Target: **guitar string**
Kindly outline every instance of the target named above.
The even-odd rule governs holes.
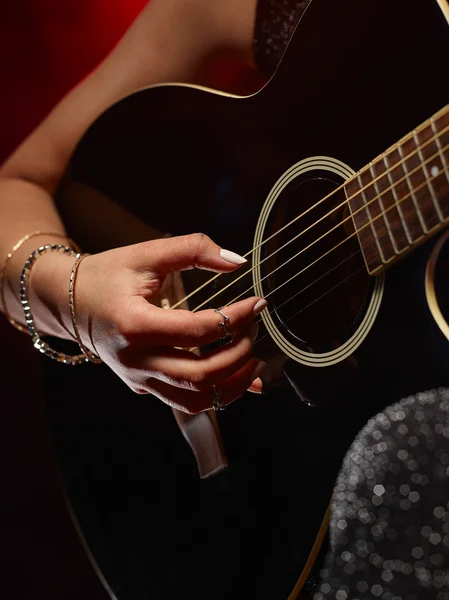
[[[245,254],[244,257],[248,256],[260,247],[319,205],[344,188],[344,186],[353,181],[367,170],[374,164],[385,158],[387,154],[399,148],[401,144],[411,140],[414,135],[421,132],[426,128],[431,126],[429,122],[434,122],[443,116],[448,110],[447,106],[438,112],[430,119],[419,126],[412,132],[400,140],[364,167],[329,194],[281,228]],[[397,167],[422,150],[422,149],[448,131],[449,125],[420,146],[414,151],[405,156],[391,167],[358,190],[354,195],[350,197],[341,205],[334,208],[328,215],[324,215],[323,219],[346,203],[357,195],[376,183],[380,178],[389,173]],[[224,273],[218,273],[175,304],[172,309],[179,307],[180,305]],[[247,273],[246,272],[234,281],[236,282]],[[255,265],[253,269],[259,266]],[[197,306],[194,310],[198,310]],[[400,181],[404,180],[403,177]]]
[[[285,285],[300,275],[323,258],[339,247],[343,244],[348,240],[353,238],[359,231],[369,225],[390,210],[396,206],[391,206],[385,211],[381,213],[377,216],[371,221],[367,222],[363,227],[358,230],[354,231],[354,233],[344,239],[324,254],[300,271],[278,286],[266,295],[263,297],[267,298],[280,289]],[[412,192],[400,200],[398,204],[402,202],[407,199],[410,195],[414,193],[420,189],[425,185],[427,185],[427,182],[423,182],[421,185],[416,188],[414,188]],[[437,177],[444,173],[441,173],[429,179],[429,183]],[[438,222],[438,224],[428,231],[428,233],[433,229],[442,224]],[[334,269],[330,269],[330,270],[323,274],[322,277],[323,277]],[[300,290],[294,297],[304,290]],[[231,304],[236,300],[233,300],[227,304]],[[253,290],[252,286],[249,290]],[[449,145],[446,147],[449,148]],[[270,314],[272,314],[273,310]]]
[[[399,148],[401,144],[412,139],[412,136],[431,126],[425,122],[375,159],[371,163],[360,170],[353,176],[347,180],[326,196],[253,248],[244,255],[246,257],[252,253],[288,227],[341,190],[349,183],[354,180],[382,159],[383,161],[386,156],[394,150]],[[418,153],[424,148],[436,140],[449,130],[449,125],[411,152],[385,171],[373,179],[366,185],[361,188],[355,193],[318,220],[301,233],[278,249],[277,252],[296,239],[315,225],[349,202],[359,194],[373,185],[380,179]],[[190,298],[223,274],[224,273],[218,273],[174,304],[171,308],[175,309]],[[436,122],[448,109],[444,108],[433,116],[429,121]],[[246,271],[220,291],[223,291],[244,277],[250,271]],[[403,181],[422,166],[418,166],[417,168],[407,174],[394,184],[395,185]],[[373,198],[370,202],[380,198],[385,192],[390,190],[395,186],[390,186],[379,195]],[[251,268],[252,271],[263,262],[273,255],[269,255],[258,264]],[[209,300],[192,310],[196,311],[216,296],[212,296]]]
[[[267,298],[277,291],[292,280],[301,274],[311,266],[340,246],[348,240],[353,238],[359,231],[369,225],[390,210],[396,206],[393,205],[383,212],[376,216],[373,220],[368,222],[361,228],[346,238],[312,263],[283,283],[277,287],[264,297]],[[287,319],[286,322],[298,315],[323,297],[366,268],[363,266],[339,282],[329,290],[325,292],[320,296],[312,301],[305,307]],[[270,312],[272,314],[291,300],[310,287],[315,283],[324,277],[336,268],[359,252],[359,250],[349,256],[338,264],[330,269],[304,288],[299,291],[293,296],[289,298]],[[421,184],[412,190],[408,195],[401,199],[398,203],[399,204],[406,200],[411,195],[441,175],[446,173],[442,171]],[[428,233],[442,224],[439,223],[426,233]],[[266,334],[257,341],[261,341],[270,334]],[[261,317],[256,323],[264,322]],[[448,144],[442,151],[445,151],[449,146]],[[250,290],[254,289],[251,286]]]
[[[292,319],[297,316],[315,303],[347,281],[364,270],[364,265],[354,272],[350,274],[331,288],[322,294],[317,298],[311,301],[309,304],[302,308],[293,315],[292,315],[285,320],[285,323],[289,322]],[[270,315],[283,306],[300,293],[300,292],[291,298],[287,299],[284,303],[274,309],[276,310],[271,311]],[[265,335],[259,339],[255,340],[254,345],[271,335],[269,333],[265,333]],[[264,321],[261,317],[256,323],[258,324]]]
[[[344,243],[346,241],[356,235],[359,230],[356,230],[352,235],[347,237],[321,257],[294,275],[263,297],[267,298],[280,289],[285,285],[294,279],[322,258]],[[304,310],[329,293],[334,289],[364,269],[364,267],[362,267],[337,284],[332,288],[311,302],[305,307],[287,319],[286,322],[298,315]],[[278,306],[269,313],[270,315],[308,288],[309,284],[279,306]],[[411,195],[428,183],[424,181],[418,188],[414,188],[411,193],[402,199],[399,203],[407,199]],[[370,224],[378,218],[382,216],[392,208],[395,206],[391,206],[385,211],[381,213],[370,222],[366,223],[361,229]],[[430,183],[437,177],[445,173],[441,172],[429,179]],[[337,267],[333,267],[333,268],[324,273],[319,279],[322,278]],[[439,223],[431,229],[430,229],[428,233],[441,224]],[[264,320],[262,318],[257,321],[258,324]],[[235,303],[235,298],[233,300],[227,304]],[[347,257],[349,258],[355,255],[354,254]],[[449,145],[443,149],[449,148]],[[252,286],[249,290],[253,290]],[[261,339],[264,339],[267,334]]]
[[[393,189],[397,184],[402,182],[419,170],[425,165],[444,152],[449,146],[448,144],[441,152],[437,152],[421,164],[416,167],[405,176],[376,196],[362,206],[342,221],[299,252],[280,265],[225,305],[234,303],[245,294],[253,289],[254,285],[259,284],[268,277],[314,245],[346,222],[352,219],[355,215],[380,198],[387,192]],[[210,298],[195,308],[192,312],[195,312],[218,295],[223,292],[240,279],[251,272],[266,260],[271,257],[293,241],[308,231],[335,211],[335,209],[325,215],[281,247],[244,273]],[[395,208],[404,200],[412,196],[420,188],[416,188],[399,202],[396,202],[385,211],[382,212],[359,229],[355,229],[353,234],[345,239],[349,239],[367,226],[372,224],[378,218],[385,215],[391,208]],[[325,253],[321,258],[323,258],[333,250],[339,247],[340,243],[330,251]],[[345,201],[336,207],[337,209],[345,204]],[[319,258],[310,265],[307,268],[318,262]],[[440,176],[444,172],[436,174],[436,177]],[[428,182],[433,181],[430,178]]]
[[[322,235],[307,246],[295,254],[252,285],[232,300],[226,304],[226,306],[233,303],[247,293],[253,290],[254,286],[260,283],[313,246],[346,222],[350,220],[359,212],[364,209],[386,192],[395,186],[391,186],[375,197]],[[444,174],[445,169],[436,175],[429,178],[417,187],[412,189],[409,193],[372,219],[368,220],[361,228],[355,229],[353,233],[308,265],[294,276],[294,278],[315,264],[335,250],[348,240],[351,239],[361,231],[391,210],[398,207],[401,203],[409,198],[425,185],[432,182],[436,178]],[[196,312],[206,304],[221,294],[245,276],[249,274],[263,262],[281,250],[286,244],[258,263],[199,305],[191,311]],[[411,175],[436,157],[441,155],[449,148],[448,144],[417,167],[407,174]],[[335,211],[330,211],[329,213],[304,230],[294,238],[289,243],[300,236]],[[271,292],[272,293],[290,281],[292,278]],[[395,185],[405,179],[397,181]]]
[[[355,231],[352,235],[347,237],[334,247],[330,249],[327,253],[320,257],[315,261],[294,275],[288,280],[277,287],[264,297],[266,298],[268,297],[276,291],[277,291],[292,280],[301,274],[311,266],[320,260],[341,245],[356,235],[358,231]],[[307,306],[309,306],[331,291],[356,274],[366,267],[362,267],[354,273],[350,275],[344,280],[340,282],[335,286],[326,292],[321,296],[313,301]],[[396,206],[390,206],[387,210],[380,214],[371,221],[365,224],[359,231],[370,224],[390,210]],[[423,182],[421,185],[416,188],[415,187],[411,193],[414,193],[420,189],[425,185],[427,185],[427,182]],[[437,177],[445,173],[439,173],[439,174],[429,179],[430,183],[432,181]],[[317,279],[320,279],[326,275],[334,269],[329,270]],[[402,202],[407,199],[410,195],[410,194],[403,198],[402,198],[398,204]],[[306,307],[288,319],[292,318],[301,312],[308,307]],[[309,287],[309,286],[296,293],[294,297]],[[269,314],[271,315],[276,309],[277,311],[279,307],[274,308]],[[284,302],[283,305],[288,302],[291,298]],[[260,319],[257,323],[259,323],[264,319]],[[250,289],[253,290],[252,286]],[[449,148],[449,145],[446,147]]]
[[[342,260],[336,265],[321,275],[312,282],[297,292],[292,296],[287,299],[281,304],[276,306],[270,314],[281,308],[289,302],[321,280],[333,271],[340,267],[346,262],[361,253],[357,250]],[[264,297],[268,297],[273,292],[278,290],[280,288],[277,288]],[[360,269],[351,275],[351,276],[357,273]],[[257,323],[261,322],[261,318],[258,322]],[[316,300],[312,301],[315,302]]]

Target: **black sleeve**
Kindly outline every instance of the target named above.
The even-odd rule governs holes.
[[[279,63],[298,22],[311,0],[258,0],[253,42],[255,62],[258,68],[264,76],[269,77],[274,73]]]

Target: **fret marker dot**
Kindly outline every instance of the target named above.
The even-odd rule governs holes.
[[[434,177],[438,176],[439,170],[438,166],[434,165],[431,169],[431,175]]]

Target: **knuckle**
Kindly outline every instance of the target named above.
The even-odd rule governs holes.
[[[125,382],[132,392],[139,395],[149,394],[149,390],[142,386],[146,384],[144,382],[138,381],[134,379],[135,380],[125,381]]]
[[[142,388],[131,388],[131,390],[135,393],[139,395],[143,395],[148,394],[148,391]]]
[[[206,250],[212,242],[210,237],[203,233],[196,233],[189,236],[189,241],[196,253],[200,254]]]
[[[195,391],[201,391],[211,386],[213,382],[213,379],[210,373],[203,368],[195,369],[190,378],[190,383],[195,389]]]
[[[174,387],[189,391],[196,392],[200,391],[200,387],[193,377],[188,377],[184,374],[183,376],[179,376],[172,374],[168,376],[166,375],[161,378],[164,382]]]
[[[126,316],[126,312],[124,311],[116,313],[113,319],[114,327],[118,334],[125,339],[129,339],[135,333],[132,319]]]
[[[131,303],[116,307],[109,321],[117,333],[122,337],[128,341],[136,337],[138,337],[142,329],[142,321],[143,321],[141,312]]]
[[[190,319],[186,319],[185,325],[185,329],[187,337],[195,340],[199,340],[203,338],[207,334],[207,330],[204,324],[201,320],[197,318],[193,314],[189,314]]]

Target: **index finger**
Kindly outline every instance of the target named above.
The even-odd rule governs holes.
[[[137,314],[133,320],[132,330],[128,330],[129,335],[143,336],[148,337],[151,344],[155,346],[187,347],[204,346],[219,340],[225,332],[234,333],[249,324],[267,305],[266,300],[258,296],[254,296],[225,307],[221,309],[221,314],[212,309],[207,309],[194,313],[187,310],[167,310],[152,306],[142,297],[136,298]],[[229,319],[225,321],[226,328],[220,325],[224,320],[223,315]]]

